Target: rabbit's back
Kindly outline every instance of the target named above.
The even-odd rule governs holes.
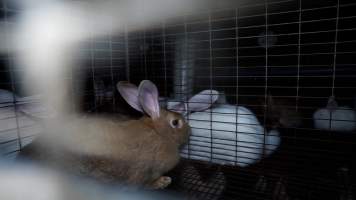
[[[264,129],[260,124],[256,116],[248,109],[244,107],[238,106],[229,105],[225,105],[210,109],[203,112],[199,112],[193,113],[189,115],[189,125],[193,128],[192,135],[200,137],[206,136],[206,130],[210,129],[216,133],[211,136],[217,139],[237,140],[236,135],[243,141],[248,141],[250,137],[254,141],[262,136],[259,135],[264,134]],[[245,134],[247,138],[244,139]],[[198,129],[202,131],[198,131]]]
[[[189,123],[192,128],[191,140],[188,147],[185,148],[183,152],[190,155],[190,158],[199,160],[210,161],[221,164],[225,164],[245,166],[254,162],[259,159],[263,151],[264,139],[264,129],[259,123],[255,115],[248,109],[244,107],[231,105],[223,105],[201,112],[193,113],[189,115]]]
[[[100,167],[100,169],[108,170],[108,173],[111,177],[113,174],[127,183],[132,184],[146,185],[159,178],[163,174],[174,167],[179,161],[178,145],[170,141],[165,137],[159,134],[150,126],[144,123],[143,120],[132,120],[124,122],[111,121],[106,120],[106,123],[95,125],[104,130],[103,133],[102,147],[106,146],[110,153],[109,160],[104,160],[105,162]],[[95,165],[104,162],[101,160],[98,161],[90,159],[88,160]]]
[[[84,118],[76,120],[64,120],[68,123],[60,129],[60,124],[50,126],[54,134],[59,135],[48,138],[50,136],[40,136],[20,154],[20,158],[31,159],[42,163],[50,167],[68,170],[73,173],[92,177],[97,180],[112,181],[120,180],[132,184],[146,184],[153,180],[158,178],[160,174],[165,173],[176,165],[179,159],[178,148],[174,148],[174,145],[169,143],[166,139],[159,136],[153,129],[146,125],[140,120],[133,120],[122,122],[105,118]]]
[[[333,110],[328,109],[326,108],[320,109],[315,112],[313,116],[314,120],[314,124],[315,128],[321,129],[323,130],[344,131],[352,131],[356,129],[356,112],[350,108],[348,107],[338,107],[337,109]]]

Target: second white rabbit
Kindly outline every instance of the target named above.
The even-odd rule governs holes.
[[[217,91],[211,90],[205,90],[200,93],[189,100],[187,104],[174,104],[168,105],[170,109],[188,113],[188,111],[200,104],[205,104],[206,109],[200,112],[191,113],[186,116],[192,129],[189,144],[185,146],[182,152],[182,156],[188,158],[195,160],[207,161],[218,164],[245,167],[258,162],[265,156],[269,155],[277,149],[280,143],[279,131],[273,130],[267,133],[263,126],[259,122],[254,113],[245,107],[226,104],[222,105],[217,105],[210,109],[208,109],[218,99],[219,95]]]

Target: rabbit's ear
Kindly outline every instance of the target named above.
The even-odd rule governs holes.
[[[139,96],[138,94],[140,104],[144,111],[153,119],[159,118],[160,114],[160,108],[158,98],[158,91],[157,87],[150,81],[148,80],[142,80],[139,86]]]
[[[189,99],[188,106],[189,111],[193,112],[198,111],[202,111],[211,107],[214,102],[217,101],[217,100],[219,96],[219,92],[215,90],[204,90]]]
[[[186,103],[177,103],[173,104],[169,104],[167,105],[167,109],[171,111],[183,114],[186,112]]]
[[[143,112],[138,98],[139,94],[137,86],[126,81],[121,81],[116,84],[118,90],[121,95],[129,105],[138,111]]]

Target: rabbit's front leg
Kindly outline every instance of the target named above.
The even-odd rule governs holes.
[[[148,187],[150,189],[163,189],[167,187],[172,181],[173,180],[169,177],[167,176],[162,176],[160,177],[151,183]]]

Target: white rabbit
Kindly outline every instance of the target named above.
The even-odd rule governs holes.
[[[356,112],[351,108],[346,106],[342,107],[339,107],[334,97],[331,96],[328,101],[326,108],[322,108],[317,110],[313,115],[314,123],[314,127],[318,129],[324,130],[335,131],[345,132],[354,131],[356,128]]]
[[[182,156],[190,159],[207,161],[219,164],[234,165],[245,167],[255,163],[262,159],[263,155],[267,156],[274,152],[280,143],[279,131],[273,130],[267,133],[264,128],[259,122],[257,118],[250,110],[245,107],[232,105],[226,105],[217,105],[211,109],[207,109],[201,112],[190,113],[186,116],[192,129],[189,144],[185,146],[182,152]],[[205,90],[190,99],[187,104],[177,104],[169,103],[168,108],[172,110],[177,110],[181,112],[185,110],[189,110],[197,105],[206,104],[206,108],[208,108],[218,99],[219,95],[217,91],[211,90]]]

